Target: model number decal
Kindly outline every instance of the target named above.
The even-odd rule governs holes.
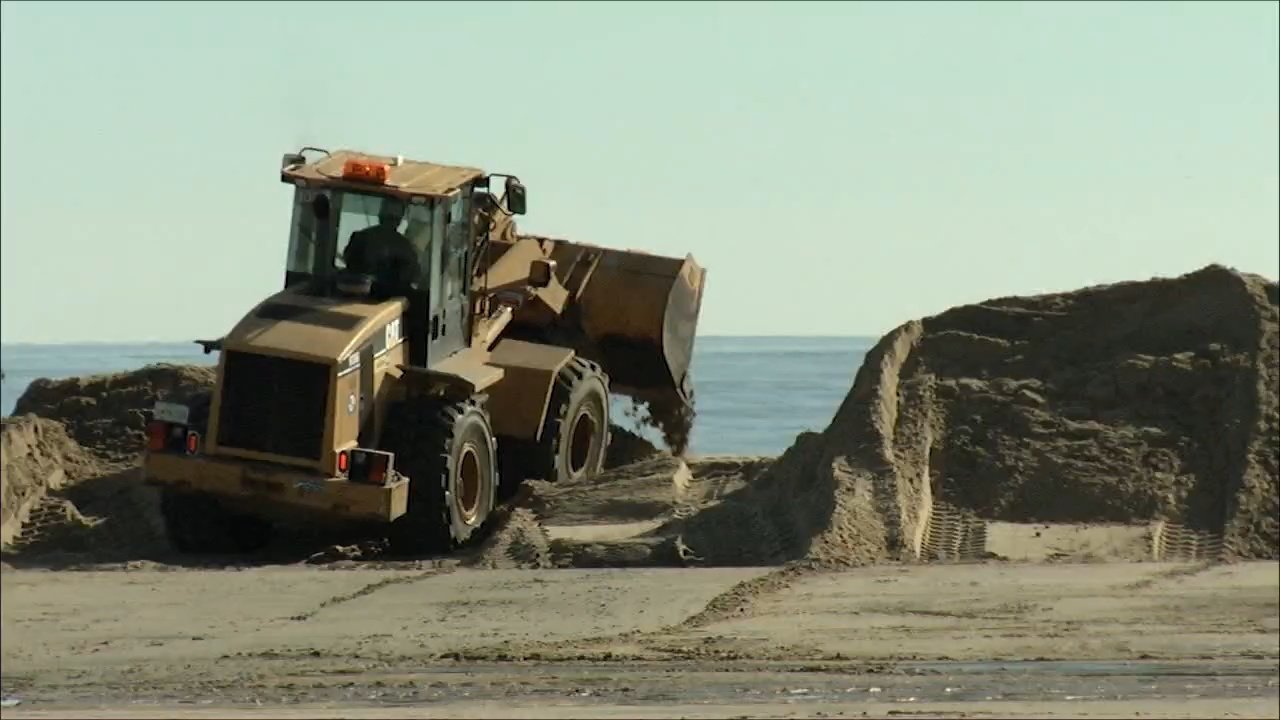
[[[403,318],[396,318],[383,326],[383,335],[381,344],[375,332],[370,342],[366,343],[365,351],[370,349],[367,345],[372,344],[372,354],[374,358],[380,358],[404,340],[403,333]],[[360,367],[362,363],[360,350],[347,355],[344,368],[340,362],[338,373],[340,377]]]
[[[385,343],[384,347],[388,349],[392,347],[401,338],[401,319],[399,317],[388,324],[385,329]]]

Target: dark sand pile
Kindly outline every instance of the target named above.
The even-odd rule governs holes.
[[[651,458],[665,453],[635,432],[615,424],[610,427],[610,443],[607,449],[605,461],[605,468],[616,468]]]
[[[1060,294],[992,300],[903,325],[883,338],[867,356],[851,391],[824,433],[802,435],[769,472],[725,501],[671,528],[711,564],[754,564],[805,559],[819,563],[853,564],[918,552],[935,499],[986,518],[1022,522],[1170,521],[1223,537],[1231,555],[1274,559],[1278,553],[1278,393],[1277,284],[1214,266],[1178,278],[1116,284]]]

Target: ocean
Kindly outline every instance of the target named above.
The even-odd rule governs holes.
[[[711,336],[697,338],[693,368],[697,399],[697,419],[690,443],[693,454],[778,454],[787,448],[799,432],[824,429],[847,393],[864,355],[876,339],[865,337],[743,337]],[[3,415],[12,413],[17,400],[32,380],[43,377],[58,378],[128,370],[158,362],[204,364],[216,363],[216,355],[204,355],[196,344],[154,344],[0,345],[0,363],[5,375],[2,385]]]

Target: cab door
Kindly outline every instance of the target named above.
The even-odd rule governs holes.
[[[451,198],[440,201],[435,213],[436,233],[431,253],[432,273],[429,328],[429,363],[435,363],[470,345],[469,289],[470,217],[469,199],[465,193],[459,192]]]

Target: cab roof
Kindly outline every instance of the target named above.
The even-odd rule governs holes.
[[[408,197],[417,196],[437,198],[447,197],[473,180],[485,176],[485,171],[476,168],[442,165],[428,162],[401,159],[397,165],[397,158],[347,150],[338,150],[315,162],[284,167],[281,171],[281,181],[293,185],[303,180],[307,186],[326,186],[393,194]],[[385,183],[365,182],[343,178],[343,169],[348,160],[368,161],[387,164],[388,171]]]

